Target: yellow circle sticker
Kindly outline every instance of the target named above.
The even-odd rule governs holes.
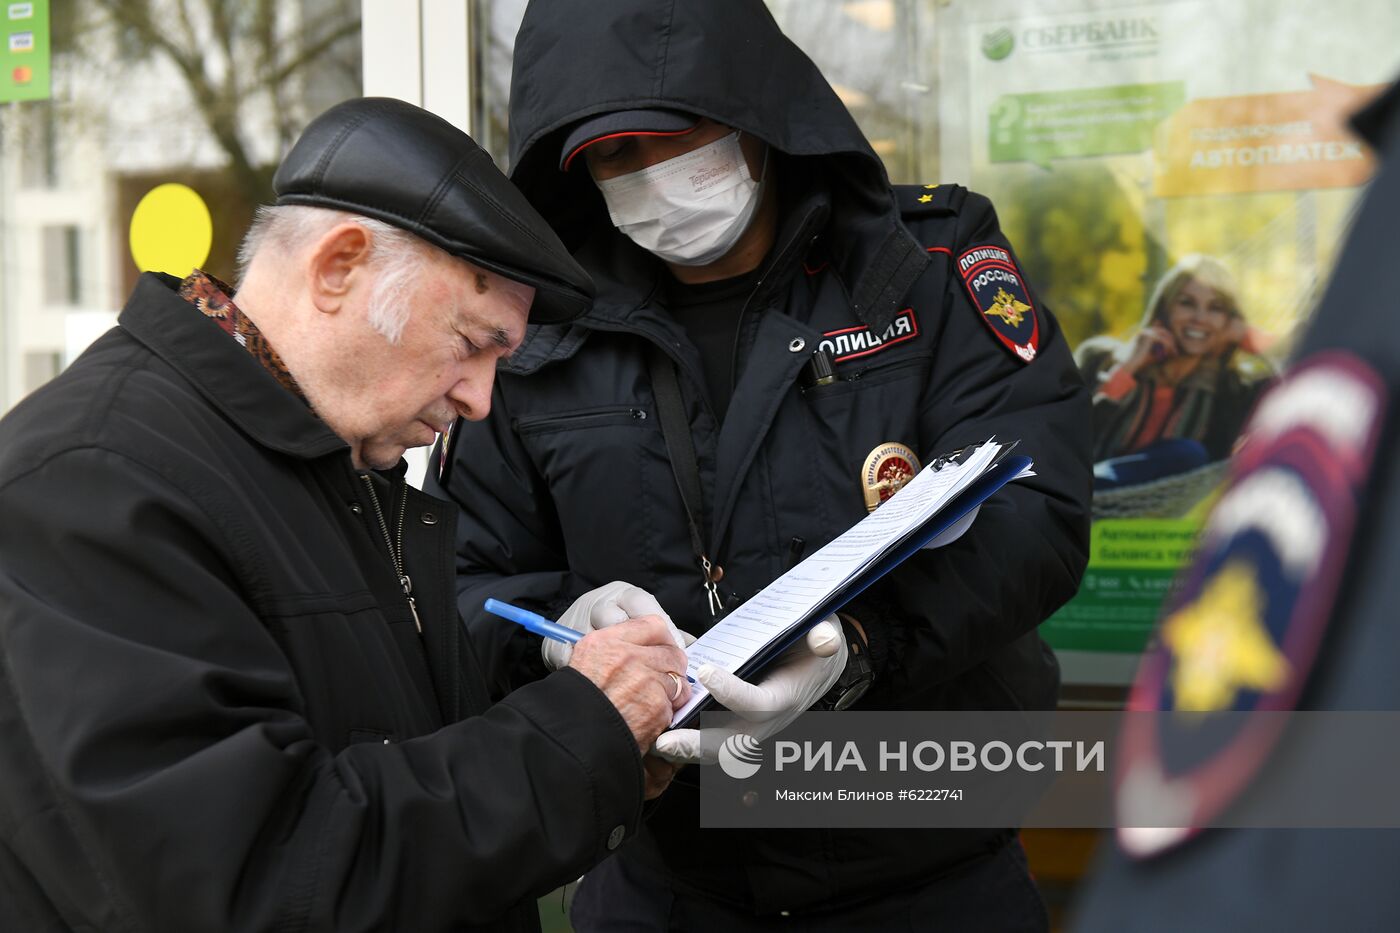
[[[183,278],[207,260],[212,242],[212,224],[208,207],[198,193],[184,184],[166,183],[152,189],[144,195],[133,212],[129,232],[131,252],[137,268],[142,272],[153,271],[163,272]]]

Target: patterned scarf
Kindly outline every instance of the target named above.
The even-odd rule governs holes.
[[[1096,439],[1094,457],[1098,460],[1139,449],[1160,439],[1185,438],[1204,442],[1210,429],[1222,377],[1226,371],[1224,360],[1217,357],[1203,359],[1196,368],[1174,386],[1171,409],[1159,431],[1152,436],[1143,436],[1155,389],[1164,382],[1161,370],[1156,366],[1145,367],[1137,376],[1137,386],[1125,399],[1111,423]]]
[[[308,400],[278,354],[252,321],[237,307],[229,296],[231,289],[219,279],[200,270],[195,270],[182,282],[178,291],[179,297],[191,303],[248,351],[279,383],[303,402]]]

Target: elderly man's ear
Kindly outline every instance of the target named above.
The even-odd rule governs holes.
[[[369,264],[372,246],[372,233],[359,224],[347,221],[332,228],[311,247],[305,261],[306,280],[313,304],[320,312],[332,314],[338,312],[356,287],[367,285]]]

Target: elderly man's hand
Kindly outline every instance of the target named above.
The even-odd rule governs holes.
[[[664,620],[670,628],[672,641],[683,649],[695,640],[692,636],[676,628],[653,595],[643,589],[622,581],[614,581],[584,593],[557,619],[557,623],[585,634],[611,626],[632,618],[655,616]],[[569,644],[546,638],[542,645],[542,657],[549,670],[556,670],[568,664],[572,648]]]
[[[685,677],[687,657],[673,640],[674,626],[656,615],[622,622],[590,633],[574,645],[569,665],[593,681],[616,707],[630,728],[641,751],[645,752],[670,723],[673,712],[685,703],[691,693]]]
[[[683,765],[668,761],[649,752],[643,759],[643,764],[645,777],[644,800],[651,800],[660,796],[668,787]]]
[[[847,662],[848,650],[838,618],[832,615],[808,632],[806,637],[785,651],[757,683],[750,683],[722,670],[706,665],[697,670],[697,677],[717,701],[732,712],[727,716],[715,717],[721,724],[697,729],[676,729],[667,732],[656,741],[653,754],[678,764],[713,764],[723,743],[734,735],[745,734],[762,740],[778,733],[821,698],[839,677]]]

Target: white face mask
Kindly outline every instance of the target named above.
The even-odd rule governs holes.
[[[707,265],[726,254],[749,227],[758,205],[760,184],[751,178],[736,132],[693,151],[626,175],[596,182],[604,198],[614,225],[641,247],[670,263],[687,266]]]

